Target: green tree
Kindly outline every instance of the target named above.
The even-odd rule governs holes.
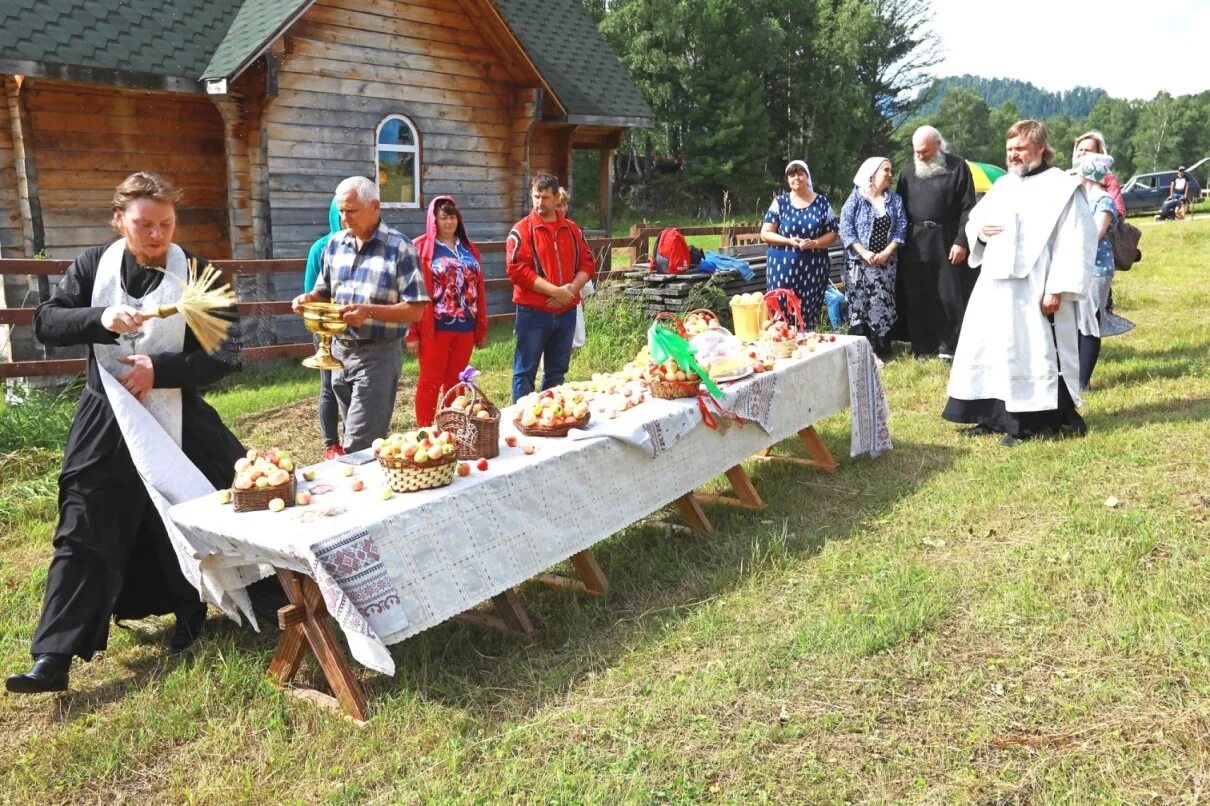
[[[1003,167],[1006,163],[1005,142],[1005,134],[1012,125],[1023,117],[1016,105],[1012,101],[1007,101],[991,111],[989,117],[989,127],[991,131],[992,139],[984,159],[979,160]]]
[[[951,152],[973,160],[988,161],[987,157],[996,150],[995,142],[1001,138],[994,135],[990,123],[990,111],[983,99],[973,92],[962,88],[954,88],[947,93],[940,105],[932,123],[946,139]],[[999,150],[1004,150],[1001,143]]]

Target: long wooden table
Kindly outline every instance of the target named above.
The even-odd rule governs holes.
[[[267,562],[273,566],[291,603],[277,614],[282,634],[269,671],[281,686],[290,686],[307,650],[314,655],[334,696],[302,691],[308,699],[333,703],[355,720],[367,718],[366,700],[331,623],[331,614],[341,620],[352,649],[362,662],[388,672],[394,667],[384,647],[453,617],[523,637],[534,631],[514,588],[528,579],[602,596],[609,584],[591,551],[592,545],[667,504],[674,504],[690,527],[705,534],[715,530],[701,505],[722,504],[757,510],[765,504],[741,465],[744,460],[790,461],[831,473],[838,465],[812,426],[815,421],[845,409],[850,402],[843,342],[784,369],[788,403],[767,431],[752,423],[718,433],[700,424],[653,458],[616,439],[532,440],[539,448],[532,457],[505,447],[490,472],[457,479],[448,487],[371,503],[372,492],[352,494],[341,490],[333,503],[356,502],[357,510],[306,522],[296,530],[312,532],[305,537],[283,529],[293,520],[299,523],[321,502],[282,513],[231,513],[202,498],[173,508],[171,515],[194,545],[211,547],[216,563]],[[316,560],[324,539],[359,527],[376,537],[401,608],[406,609],[406,626],[384,635],[365,635],[364,622],[335,589],[330,567]],[[478,549],[479,570],[493,578],[475,587],[456,575],[468,564],[459,558],[429,554]],[[695,491],[720,473],[728,477],[734,496],[716,496]],[[790,436],[800,440],[809,458],[774,455],[771,448]],[[544,571],[564,560],[572,561],[577,580]],[[320,480],[339,484],[338,464],[324,463]],[[371,464],[358,471],[371,488],[379,469]],[[528,548],[536,552],[522,561],[505,553]],[[491,601],[494,613],[474,608],[478,603]],[[625,415],[643,417],[645,404]],[[549,535],[559,535],[561,542],[551,546]]]

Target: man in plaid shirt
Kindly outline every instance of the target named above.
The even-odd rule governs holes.
[[[299,313],[306,302],[325,300],[343,304],[342,317],[349,326],[347,333],[333,342],[333,355],[343,363],[344,368],[333,372],[332,383],[345,429],[343,447],[332,454],[367,449],[375,438],[387,436],[403,360],[403,340],[409,323],[419,321],[429,300],[418,265],[418,256],[408,238],[381,222],[378,186],[365,177],[351,177],[339,183],[334,196],[345,230],[332,235],[324,252],[320,272],[313,290],[295,297],[292,308]]]

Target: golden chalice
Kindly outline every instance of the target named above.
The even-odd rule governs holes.
[[[307,367],[323,370],[343,370],[343,363],[331,355],[331,343],[333,338],[347,332],[348,325],[341,317],[342,304],[327,302],[310,302],[303,305],[302,318],[307,330],[318,335],[320,341],[315,355],[303,360],[302,364]]]

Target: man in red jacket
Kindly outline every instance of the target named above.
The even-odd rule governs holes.
[[[535,379],[539,362],[544,366],[542,388],[547,389],[562,383],[569,365],[576,322],[576,306],[580,301],[581,288],[595,276],[595,261],[579,227],[557,210],[559,180],[551,174],[538,173],[531,183],[532,212],[514,225],[507,238],[507,273],[513,285],[513,300],[516,306],[513,402],[535,390]]]

